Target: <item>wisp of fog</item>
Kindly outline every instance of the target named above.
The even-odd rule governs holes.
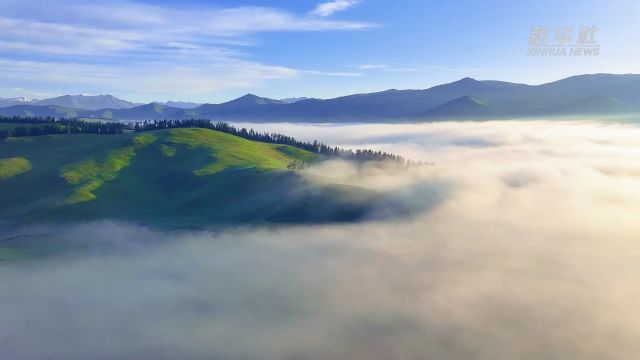
[[[433,124],[320,126],[316,125],[268,124],[263,127],[302,138],[310,136],[337,146],[375,148],[429,163],[404,170],[330,162],[306,170],[309,179],[367,187],[416,201],[416,189],[438,191],[447,185],[440,203],[417,215],[394,220],[352,224],[240,229],[218,233],[204,231],[160,232],[130,224],[103,222],[61,228],[41,226],[37,232],[62,233],[64,240],[111,250],[0,265],[0,359],[35,359],[465,359],[609,359],[632,360],[640,358],[640,317],[636,313],[640,296],[640,129],[637,125],[558,121],[506,121],[498,122],[446,122]]]

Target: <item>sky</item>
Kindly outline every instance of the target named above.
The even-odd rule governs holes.
[[[517,2],[502,0],[475,1],[385,0],[214,0],[154,1],[0,0],[0,97],[44,98],[65,94],[111,94],[128,100],[142,102],[175,100],[216,103],[229,100],[247,93],[276,98],[305,96],[323,98],[390,89],[425,88],[467,77],[537,84],[583,73],[640,73],[640,46],[636,43],[640,29],[640,2],[632,0],[540,1],[526,0]],[[533,28],[548,28],[550,43],[557,27],[572,27],[571,40],[575,41],[582,26],[595,27],[594,40],[599,47],[598,56],[528,56]]]

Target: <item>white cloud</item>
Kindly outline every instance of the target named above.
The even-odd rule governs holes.
[[[352,30],[373,26],[365,23],[302,18],[272,8],[235,8],[212,10],[173,10],[151,7],[148,12],[155,12],[154,22],[148,23],[143,22],[132,25],[118,16],[113,17],[110,22],[103,19],[95,19],[91,14],[79,15],[66,24],[48,17],[32,18],[9,18],[10,12],[0,16],[0,41],[4,48],[36,54],[64,54],[83,55],[112,54],[127,51],[146,51],[159,47],[167,43],[188,43],[195,47],[208,48],[217,44],[236,45],[228,38],[237,38],[249,33],[266,32]],[[111,8],[101,5],[94,5],[96,12],[103,13],[108,20]]]
[[[71,91],[77,93],[84,92],[84,89],[94,89],[102,93],[107,92],[119,94],[125,93],[138,97],[152,96],[156,98],[170,98],[178,88],[182,96],[186,98],[195,96],[202,97],[213,92],[231,89],[255,87],[266,81],[293,78],[301,73],[297,70],[285,67],[267,65],[254,62],[219,58],[215,62],[177,65],[151,61],[120,66],[115,64],[109,65],[98,64],[64,63],[0,60],[0,77],[6,81],[27,82],[37,77],[39,83],[56,90],[58,94]]]
[[[297,15],[280,9],[268,7],[241,7],[221,8],[202,5],[197,7],[162,5],[148,5],[130,1],[100,2],[96,1],[30,0],[25,1],[7,0],[0,3],[0,78],[43,84],[41,91],[51,92],[54,87],[65,93],[64,86],[70,84],[104,86],[105,90],[76,88],[74,92],[95,91],[101,92],[120,90],[122,94],[166,92],[172,80],[174,92],[179,89],[183,96],[246,86],[255,86],[266,80],[290,78],[304,72],[292,68],[252,61],[250,52],[257,45],[247,38],[249,34],[265,32],[293,32],[355,30],[374,26],[364,22],[336,21]],[[336,72],[317,72],[313,75],[347,76]],[[32,61],[17,61],[5,54],[19,55]],[[22,87],[22,83],[12,83],[10,87]]]
[[[352,72],[329,72],[325,71],[307,70],[303,70],[302,73],[312,75],[330,76],[335,77],[356,77],[361,76],[364,74]]]
[[[454,187],[439,205],[409,220],[329,226],[304,226],[216,232],[156,232],[140,227],[110,223],[80,224],[51,229],[29,228],[35,234],[59,233],[55,243],[76,242],[95,252],[0,266],[0,284],[7,289],[0,296],[0,340],[3,356],[12,359],[212,359],[440,359],[526,359],[635,360],[640,358],[638,305],[640,269],[640,222],[636,219],[640,203],[640,128],[634,125],[550,121],[322,126],[263,123],[264,128],[303,137],[317,137],[333,145],[364,145],[434,162],[436,166],[389,173],[373,168],[320,172],[334,181],[396,191],[415,189],[436,190],[441,182]]]
[[[438,71],[457,72],[461,72],[465,73],[482,71],[486,69],[478,68],[455,68],[443,66],[433,65],[407,66],[397,67],[384,64],[377,64],[373,64],[351,65],[347,65],[347,67],[360,69],[361,70],[374,70],[392,73],[419,72],[424,72],[437,70]]]
[[[36,44],[60,43],[64,44],[71,40],[69,47],[81,45],[111,50],[134,45],[153,45],[157,40],[211,43],[219,39],[241,36],[245,34],[264,32],[310,31],[353,30],[374,26],[368,23],[345,21],[336,21],[298,16],[279,9],[267,7],[199,8],[179,8],[145,5],[127,1],[112,3],[78,3],[56,0],[50,2],[28,1],[22,4],[14,0],[0,2],[0,39],[5,41],[32,42]],[[40,8],[45,5],[51,11],[41,12]],[[82,45],[82,41],[93,44]],[[31,50],[38,53],[38,47]]]
[[[378,64],[365,64],[363,65],[358,66],[359,69],[364,70],[385,69],[389,68],[389,66],[388,65]]]
[[[315,16],[324,17],[330,16],[337,12],[343,11],[358,4],[362,0],[336,0],[318,4],[311,14]]]

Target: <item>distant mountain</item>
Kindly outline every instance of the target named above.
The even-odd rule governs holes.
[[[64,95],[62,96],[40,100],[36,99],[31,100],[24,97],[12,98],[0,98],[0,108],[16,105],[30,105],[41,106],[52,105],[61,106],[78,109],[91,110],[116,109],[128,109],[143,105],[118,98],[111,95],[99,95],[95,96],[89,95]],[[158,102],[160,104],[179,109],[193,109],[203,104],[198,103],[178,101]]]
[[[0,107],[6,107],[16,105],[24,105],[29,104],[31,100],[28,99],[24,97],[19,97],[15,98],[0,98]]]
[[[86,117],[112,119],[125,120],[146,120],[161,119],[176,118],[181,109],[172,107],[158,103],[151,103],[142,105],[127,109],[105,109],[89,112],[80,112],[80,116]]]
[[[497,111],[489,106],[481,100],[471,96],[463,96],[431,109],[417,117],[416,120],[420,121],[437,120],[459,120],[480,119],[497,118],[501,116],[500,112]]]
[[[253,94],[248,94],[231,101],[219,104],[204,104],[191,110],[201,116],[208,117],[217,117],[224,118],[242,116],[242,114],[248,114],[249,116],[253,116],[253,114],[260,113],[265,106],[281,106],[286,104],[278,100],[257,96]]]
[[[289,104],[304,100],[308,100],[312,98],[304,97],[293,97],[295,98],[290,98],[280,99],[279,101],[286,104]]]
[[[79,98],[85,102],[82,107],[77,97],[59,97],[58,105],[75,109],[81,116],[128,120],[148,120],[160,118],[192,118],[197,117],[228,121],[254,121],[258,122],[277,121],[304,122],[391,122],[415,121],[418,117],[428,121],[446,120],[455,117],[484,119],[489,117],[510,118],[520,118],[544,116],[593,114],[602,115],[616,115],[628,113],[640,113],[640,75],[591,74],[575,76],[541,85],[531,85],[489,80],[481,81],[468,78],[422,90],[388,90],[380,92],[350,95],[326,100],[300,98],[277,100],[248,94],[234,100],[219,104],[205,104],[191,108],[192,104],[171,102],[150,104],[130,107],[126,109],[111,106],[97,110],[86,98]],[[0,115],[7,115],[15,110],[0,109]],[[52,111],[49,116],[60,116],[58,111]]]
[[[64,117],[76,117],[81,116],[81,113],[85,110],[71,108],[62,106],[50,105],[46,106],[26,105],[15,105],[7,107],[0,108],[0,115],[11,116],[41,116]]]
[[[35,100],[30,103],[33,105],[37,105],[41,106],[46,105],[52,105],[63,106],[73,108],[92,110],[96,110],[108,108],[113,109],[125,109],[137,106],[138,104],[117,98],[111,95],[99,95],[95,96],[83,95],[65,95],[63,96],[41,100]]]
[[[596,74],[577,76],[546,84],[535,86],[498,81],[480,81],[468,78],[422,90],[390,90],[374,93],[354,95],[325,100],[306,100],[284,106],[263,108],[259,113],[237,115],[238,118],[260,121],[324,121],[329,122],[352,121],[386,122],[409,121],[449,102],[467,96],[479,99],[487,107],[475,107],[475,111],[467,111],[468,117],[476,116],[482,118],[487,116],[487,108],[503,117],[530,117],[542,114],[554,116],[554,110],[582,99],[588,102],[590,97],[600,95],[628,103],[627,112],[640,112],[640,75],[632,74],[624,75]],[[438,120],[436,114],[443,109],[433,112],[430,120]],[[469,101],[463,101],[457,105],[470,107]],[[447,105],[447,113],[452,111],[453,104]]]
[[[596,95],[583,98],[581,98],[553,109],[553,110],[549,112],[557,115],[598,115],[609,114],[611,115],[627,113],[632,111],[635,108],[629,104],[619,100],[601,95]]]
[[[241,97],[224,103],[212,105],[216,108],[227,110],[242,109],[249,107],[264,105],[272,105],[276,104],[279,105],[284,104],[283,102],[278,100],[262,97],[252,94],[247,94]],[[212,104],[206,104],[202,106],[205,107]]]
[[[512,89],[517,89],[529,86],[525,85],[497,82],[483,82],[468,78],[464,78],[453,83],[441,85],[425,90],[389,90],[375,93],[359,94],[324,100],[312,99],[299,101],[291,104],[267,104],[261,107],[246,108],[232,113],[216,114],[226,120],[273,121],[313,121],[332,122],[355,121],[380,122],[389,122],[408,121],[432,108],[466,95],[472,95],[483,99],[496,93],[510,94]]]
[[[161,102],[159,103],[170,107],[181,109],[193,109],[202,105],[203,104],[191,102],[175,101],[169,101],[165,102]]]

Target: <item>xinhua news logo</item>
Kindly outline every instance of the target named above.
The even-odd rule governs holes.
[[[529,43],[528,56],[598,56],[600,53],[600,46],[596,40],[596,34],[599,29],[595,26],[580,26],[576,32],[574,26],[556,26],[554,29],[547,26],[536,26],[531,28]]]

